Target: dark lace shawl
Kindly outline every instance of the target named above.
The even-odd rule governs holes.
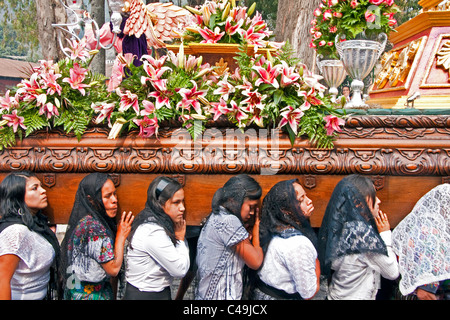
[[[79,185],[76,195],[65,236],[61,245],[61,260],[60,277],[64,285],[69,274],[66,274],[67,268],[72,265],[72,251],[70,248],[73,241],[73,233],[81,219],[89,215],[99,222],[105,228],[108,235],[114,244],[117,227],[115,219],[108,217],[103,203],[101,190],[107,179],[111,179],[108,174],[95,172],[90,174],[83,178]],[[78,252],[87,254],[88,250],[88,241],[82,241],[77,249]]]
[[[367,204],[367,200],[348,179],[344,178],[338,184],[334,190],[325,212],[321,227],[319,233],[319,259],[321,263],[321,270],[323,275],[330,276],[332,261],[345,255],[367,253],[378,253],[387,255],[387,248],[380,235],[376,226],[374,218]]]

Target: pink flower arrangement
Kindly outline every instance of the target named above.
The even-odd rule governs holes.
[[[236,7],[225,1],[207,1],[213,15],[220,13],[229,24],[223,32],[212,28],[216,34],[225,33],[223,37],[236,36],[246,40],[246,44],[240,44],[241,51],[236,58],[239,67],[232,73],[227,72],[220,74],[200,57],[184,55],[183,43],[177,55],[171,51],[160,57],[145,55],[141,57],[142,64],[136,66],[131,55],[118,55],[114,63],[110,81],[89,71],[89,64],[95,52],[88,52],[83,42],[78,43],[72,42],[67,50],[73,54],[73,60],[68,58],[56,64],[50,61],[41,61],[39,66],[32,70],[30,77],[22,81],[0,98],[0,149],[14,144],[16,135],[22,137],[22,129],[26,135],[44,128],[61,127],[68,133],[74,133],[79,139],[89,124],[104,125],[111,129],[108,138],[115,139],[124,131],[133,131],[143,138],[158,137],[159,129],[165,121],[180,123],[195,139],[210,121],[227,120],[242,130],[251,126],[278,128],[287,132],[292,142],[298,137],[306,135],[316,146],[330,148],[342,122],[324,94],[326,88],[320,84],[321,77],[313,74],[291,57],[292,50],[286,45],[274,54],[249,56],[246,45],[262,45],[266,41],[262,36],[267,28],[258,14],[250,18],[252,8]],[[198,16],[197,20],[204,21],[205,16]]]
[[[57,63],[50,61],[40,61],[38,66],[29,70],[30,76],[24,79],[13,88],[7,91],[4,97],[0,97],[0,149],[15,143],[16,133],[22,138],[22,133],[19,128],[25,131],[25,136],[37,130],[47,127],[64,126],[68,133],[73,132],[80,138],[90,121],[93,111],[90,105],[95,101],[101,101],[106,93],[104,89],[104,76],[94,75],[88,70],[88,66],[95,53],[87,50],[83,41],[78,42],[72,41],[66,50],[72,58],[67,58]]]
[[[314,18],[311,22],[310,34],[312,39],[310,43],[310,47],[315,49],[317,53],[327,57],[336,59],[338,58],[335,46],[336,35],[340,34],[345,35],[346,39],[353,39],[363,32],[369,37],[383,32],[387,34],[392,31],[397,23],[394,16],[400,10],[393,0],[322,0],[320,6],[313,11]]]
[[[250,8],[243,6],[237,6],[235,0],[208,0],[202,5],[194,8],[187,6],[185,7],[194,14],[193,24],[187,28],[183,36],[185,43],[193,42],[202,43],[225,43],[253,45],[257,48],[270,46],[278,48],[281,45],[270,41],[273,32],[270,31],[266,23],[262,18],[261,14],[255,10],[256,2]]]

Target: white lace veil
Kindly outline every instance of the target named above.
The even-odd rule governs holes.
[[[393,250],[399,258],[399,266],[401,277],[399,289],[403,295],[407,295],[411,293],[418,287],[433,282],[445,280],[450,278],[450,184],[443,184],[436,187],[430,191],[419,200],[413,209],[398,225],[393,231]]]

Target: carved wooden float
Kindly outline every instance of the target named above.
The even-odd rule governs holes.
[[[29,170],[37,172],[47,189],[49,204],[47,213],[53,223],[66,223],[70,213],[78,183],[88,172],[101,171],[113,174],[122,210],[131,210],[136,214],[144,207],[148,185],[157,175],[166,175],[178,178],[184,185],[186,196],[187,219],[188,225],[199,225],[204,217],[209,214],[212,196],[231,176],[240,173],[250,174],[258,180],[266,193],[279,180],[299,178],[316,207],[311,223],[316,227],[320,226],[325,209],[334,187],[344,176],[353,173],[364,174],[373,179],[377,187],[382,209],[389,214],[392,228],[411,210],[419,198],[436,185],[450,181],[450,113],[442,115],[425,114],[415,110],[416,115],[395,114],[393,110],[372,110],[370,114],[357,115],[349,117],[332,150],[314,149],[306,139],[297,139],[292,147],[287,135],[263,130],[248,129],[243,136],[238,130],[225,127],[209,127],[202,139],[192,142],[186,131],[175,128],[160,128],[159,138],[142,139],[135,133],[113,140],[107,140],[108,131],[103,128],[91,128],[80,141],[57,130],[35,134],[26,138],[15,146],[0,152],[0,180],[12,170]]]

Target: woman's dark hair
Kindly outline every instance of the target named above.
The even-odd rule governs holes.
[[[163,228],[174,244],[176,244],[173,221],[171,219],[165,212],[163,208],[166,202],[173,197],[176,192],[182,188],[182,186],[177,180],[162,176],[154,179],[149,185],[147,193],[147,200],[144,208],[136,217],[133,222],[129,237],[130,244],[136,230],[142,223],[149,222],[153,222],[159,225]]]
[[[352,174],[345,178],[345,179],[349,182],[359,191],[362,196],[366,198],[368,197],[372,202],[372,209],[375,204],[376,198],[376,190],[375,188],[372,180],[364,176],[357,174]],[[368,202],[367,205],[370,207]]]
[[[33,224],[33,216],[25,202],[26,185],[27,181],[30,177],[37,177],[34,173],[27,171],[23,171],[19,172],[13,172],[6,176],[0,185],[0,219],[6,219],[14,217],[21,217],[23,224],[30,228]]]
[[[229,179],[222,188],[218,189],[214,195],[212,202],[212,213],[218,213],[220,206],[224,207],[227,211],[242,220],[240,213],[242,205],[246,199],[257,200],[261,198],[262,192],[262,188],[256,180],[245,174],[240,174]]]
[[[305,216],[301,209],[294,186],[294,184],[302,185],[296,178],[292,180],[280,181],[273,186],[264,198],[262,205],[261,215],[260,234],[261,247],[266,250],[269,243],[273,236],[278,234],[282,234],[286,229],[293,228],[299,231],[311,241],[317,247],[317,236],[312,228],[308,217]]]

